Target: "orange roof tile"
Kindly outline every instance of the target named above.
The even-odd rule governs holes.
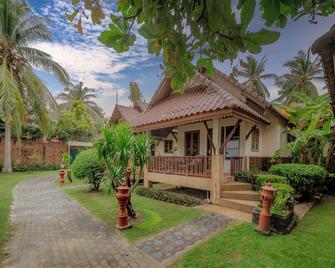
[[[246,115],[260,121],[264,124],[269,124],[268,120],[255,111],[236,97],[222,88],[199,72],[198,71],[188,84],[187,88],[183,94],[172,92],[170,91],[170,95],[164,94],[160,92],[155,92],[155,102],[151,101],[148,108],[137,117],[133,121],[135,128],[167,121],[175,119],[203,113],[227,109],[230,109],[242,112]],[[164,97],[158,98],[159,94]]]

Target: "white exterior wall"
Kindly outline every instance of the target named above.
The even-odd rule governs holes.
[[[284,123],[275,117],[273,116],[268,116],[268,120],[272,123],[265,128],[259,128],[260,132],[259,141],[259,152],[251,152],[251,146],[252,134],[250,134],[248,140],[244,140],[246,136],[253,126],[254,125],[243,121],[240,125],[240,156],[253,156],[272,157],[279,148],[286,143],[287,138],[284,132],[286,128]],[[179,126],[177,127],[178,132],[177,137],[178,143],[176,143],[177,149],[176,155],[181,156],[185,156],[185,132],[192,131],[200,131],[200,156],[205,156],[207,153],[207,131],[203,122],[197,123]],[[207,122],[209,128],[213,128],[213,141],[217,154],[221,144],[221,131],[223,126],[234,126],[238,119],[234,118],[227,118],[225,119],[217,119]],[[282,156],[288,156],[286,153]]]
[[[177,154],[177,150],[172,150],[174,151],[171,153],[164,153],[164,140],[172,140],[173,144],[173,148],[175,148],[177,149],[178,146],[175,139],[172,134],[170,134],[164,139],[159,141],[157,145],[156,144],[155,155],[158,156],[172,156]]]

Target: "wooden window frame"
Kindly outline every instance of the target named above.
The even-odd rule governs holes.
[[[193,131],[188,131],[184,133],[184,155],[186,156],[193,156],[200,155],[200,130],[197,130]],[[197,154],[193,154],[193,142],[194,144],[193,138],[193,134],[195,134],[195,132],[198,136],[198,142],[197,149],[198,153]],[[186,138],[188,134],[191,134],[191,144],[190,142],[191,154],[189,155],[187,153],[187,138]]]
[[[259,128],[256,128],[252,131],[251,136],[251,152],[259,152],[260,142],[260,132]],[[256,134],[257,132],[257,136]]]
[[[164,149],[164,153],[167,154],[172,154],[173,150],[173,140],[164,140],[164,145],[163,143]]]

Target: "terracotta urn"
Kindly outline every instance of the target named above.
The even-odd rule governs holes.
[[[63,169],[59,171],[59,180],[60,184],[64,184],[64,178],[65,172]]]
[[[119,212],[117,220],[117,228],[121,230],[124,229],[131,227],[131,226],[128,221],[128,214],[126,208],[128,201],[130,197],[129,189],[124,182],[121,186],[117,188],[118,192],[117,191],[116,197],[118,201],[119,205]]]
[[[271,231],[270,227],[271,219],[271,214],[270,209],[271,205],[275,198],[275,193],[276,189],[271,186],[271,183],[268,183],[268,184],[262,187],[262,190],[260,194],[260,197],[262,201],[262,209],[260,213],[258,227],[257,225],[256,230],[265,235],[269,235]]]

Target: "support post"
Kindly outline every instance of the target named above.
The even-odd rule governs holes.
[[[206,121],[203,121],[204,124],[207,131],[207,137],[209,141],[212,148],[212,155],[214,154],[215,156],[216,152],[216,149],[213,142],[212,138],[209,134],[209,129],[208,125]]]
[[[249,156],[245,156],[244,159],[244,171],[249,171],[250,169],[250,157]]]
[[[220,150],[219,148],[219,153],[222,154],[224,150],[224,148],[226,145],[230,140],[234,134],[237,128],[240,124],[242,121],[240,118],[236,123],[233,128],[230,132],[227,137],[221,145]]]
[[[216,154],[212,156],[212,172],[211,170],[212,178],[211,201],[213,203],[218,205],[219,201],[221,193],[221,185],[225,183],[224,170],[224,158],[222,154]]]

